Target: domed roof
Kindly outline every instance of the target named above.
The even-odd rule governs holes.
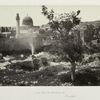
[[[33,21],[31,17],[27,16],[23,19],[22,24],[22,25],[33,26]]]

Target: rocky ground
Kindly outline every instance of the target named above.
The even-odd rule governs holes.
[[[2,59],[0,61],[0,85],[3,86],[71,86],[72,84],[70,77],[70,70],[71,64],[68,62],[56,62],[56,59],[58,59],[58,57],[47,53],[46,52],[42,52],[40,53],[35,55],[36,58],[34,62],[32,62],[32,57],[30,56],[26,56],[22,54],[20,55],[15,55],[7,56],[9,55],[2,57]],[[84,58],[81,64],[77,63],[76,74],[76,80],[75,85],[78,86],[100,86],[100,61],[99,57],[100,54],[95,54],[91,55],[84,55]]]

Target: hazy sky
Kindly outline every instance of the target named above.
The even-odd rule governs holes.
[[[47,23],[48,21],[41,13],[41,6],[0,6],[0,26],[16,26],[16,13],[19,13],[20,15],[21,22],[22,24],[22,20],[28,13],[28,16],[32,17],[34,25],[41,25]],[[80,16],[82,19],[82,21],[87,21],[100,20],[100,6],[46,6],[50,9],[53,8],[56,13],[69,12],[74,11],[81,10]]]

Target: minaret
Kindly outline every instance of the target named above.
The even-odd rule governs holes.
[[[18,36],[19,33],[20,35],[20,20],[19,13],[17,13],[16,16],[16,20],[17,24],[16,29],[16,39]]]

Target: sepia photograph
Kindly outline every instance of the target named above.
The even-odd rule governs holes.
[[[11,6],[5,5],[7,6],[0,6],[0,86],[100,86],[100,16],[99,9],[100,11],[100,6],[76,6],[54,5],[45,5],[15,6]]]

